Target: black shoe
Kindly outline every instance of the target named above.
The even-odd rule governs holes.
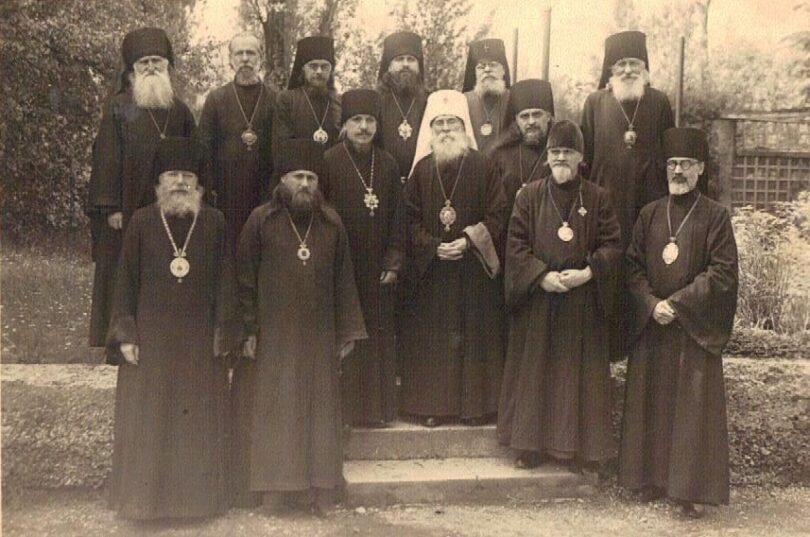
[[[525,450],[520,452],[515,461],[515,467],[519,469],[532,469],[540,466],[542,462],[542,458],[538,452]]]
[[[686,517],[692,519],[702,519],[705,515],[705,507],[700,504],[696,504],[692,502],[684,501],[679,501],[681,514]]]
[[[659,500],[665,496],[663,489],[653,486],[647,486],[642,489],[639,495],[640,502],[648,503]]]

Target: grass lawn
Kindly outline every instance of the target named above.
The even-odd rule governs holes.
[[[75,245],[51,248],[35,247],[4,247],[0,259],[2,305],[0,309],[2,324],[2,363],[90,363],[103,361],[101,351],[88,347],[88,332],[93,273],[88,247],[74,240]]]

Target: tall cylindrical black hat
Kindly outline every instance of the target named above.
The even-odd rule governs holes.
[[[144,27],[129,32],[125,37],[122,44],[122,59],[126,70],[128,71],[132,69],[134,63],[145,56],[159,56],[167,59],[171,65],[174,65],[174,57],[171,44],[165,31],[159,28],[149,27]]]
[[[383,44],[383,52],[378,75],[379,80],[387,70],[393,58],[405,54],[413,56],[417,59],[420,71],[419,75],[423,80],[424,72],[424,61],[421,37],[415,33],[406,31],[391,34],[386,37]]]
[[[200,169],[200,153],[190,138],[184,137],[169,137],[160,140],[157,144],[153,161],[153,173],[154,181],[158,182],[160,174],[169,171],[185,171],[194,173],[199,179]]]
[[[605,53],[603,64],[601,78],[598,87],[600,89],[605,88],[611,76],[611,68],[618,61],[624,58],[636,58],[642,60],[645,64],[647,70],[650,70],[646,44],[646,36],[643,32],[637,31],[626,31],[610,35],[605,42]]]
[[[341,124],[345,123],[349,118],[359,114],[364,114],[374,116],[379,122],[380,118],[380,97],[377,91],[369,89],[355,89],[348,91],[341,96]]]
[[[551,86],[548,81],[537,79],[526,79],[515,83],[510,90],[507,116],[510,121],[514,120],[514,116],[523,110],[531,108],[535,108],[544,110],[554,116],[554,110],[553,94]]]
[[[554,123],[549,131],[546,147],[547,149],[558,148],[566,148],[575,150],[580,153],[584,153],[584,140],[582,132],[577,124],[568,120],[561,120]]]
[[[279,145],[276,166],[274,171],[279,177],[292,171],[305,170],[315,173],[319,178],[323,177],[323,154],[324,150],[322,145],[310,139],[304,138],[299,139],[290,139],[282,141]]]
[[[302,85],[301,76],[303,66],[310,61],[315,60],[324,60],[329,62],[332,66],[328,84],[329,88],[334,87],[334,74],[335,62],[334,41],[331,37],[321,36],[309,36],[298,41],[297,45],[295,58],[288,83],[287,88],[292,89],[296,88]]]
[[[462,91],[467,92],[473,89],[476,83],[476,77],[475,68],[480,61],[496,61],[502,64],[504,68],[504,79],[507,88],[511,86],[510,79],[510,73],[506,55],[504,42],[500,39],[483,39],[469,44],[469,47]]]

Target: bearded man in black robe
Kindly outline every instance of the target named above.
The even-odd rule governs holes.
[[[206,100],[195,136],[205,150],[205,181],[211,189],[209,198],[225,215],[228,244],[234,254],[241,230],[250,213],[268,196],[272,170],[271,139],[276,94],[260,79],[264,55],[262,42],[253,34],[245,32],[235,35],[229,43],[229,60],[235,74],[232,82],[211,91]],[[228,476],[231,501],[235,506],[248,507],[258,505],[261,501],[260,495],[249,492],[248,477],[250,414],[250,385],[252,362],[247,360],[234,361],[231,389],[230,446]]]
[[[550,85],[547,81],[536,79],[527,79],[516,83],[510,90],[507,108],[507,123],[499,139],[495,141],[491,149],[490,162],[503,184],[510,211],[513,206],[517,192],[531,182],[542,179],[551,173],[545,158],[545,150],[547,135],[554,117],[553,93]]]
[[[396,371],[394,327],[395,284],[404,261],[401,227],[398,217],[399,167],[391,155],[377,146],[380,106],[380,97],[373,89],[349,90],[342,97],[342,142],[325,152],[324,195],[339,214],[347,232],[358,291],[369,339],[358,342],[351,356],[345,361],[342,375],[344,422],[357,426],[383,427],[396,417]]]
[[[343,361],[356,342],[367,338],[355,281],[348,239],[339,215],[323,202],[318,185],[319,177],[323,177],[322,146],[311,140],[287,140],[279,146],[278,163],[281,180],[270,201],[255,209],[244,226],[237,251],[237,272],[241,312],[245,334],[244,355],[255,358],[251,414],[250,490],[266,493],[265,504],[270,510],[282,509],[297,496],[308,496],[316,513],[328,509],[342,485],[342,427],[339,372]]]
[[[662,148],[663,132],[674,125],[672,111],[667,96],[649,85],[649,66],[645,34],[637,31],[628,31],[612,35],[605,41],[605,56],[598,90],[589,95],[584,105],[582,128],[585,141],[585,161],[589,168],[589,180],[607,189],[621,225],[623,246],[628,245],[639,210],[646,204],[667,194],[666,177]]]
[[[670,195],[643,207],[627,252],[628,284],[632,296],[633,344],[628,364],[618,483],[642,491],[645,500],[665,495],[679,501],[685,516],[701,517],[704,504],[727,504],[729,499],[729,467],[725,393],[721,353],[730,337],[736,308],[738,284],[738,255],[728,210],[699,192],[697,187],[709,154],[704,132],[697,129],[675,128],[666,131],[663,138]]]
[[[497,427],[498,440],[518,451],[517,466],[525,468],[537,466],[547,457],[569,462],[575,470],[593,471],[614,453],[610,414],[610,376],[611,340],[617,327],[612,321],[616,315],[622,257],[619,225],[605,189],[586,180],[578,173],[583,147],[582,133],[574,123],[564,120],[553,125],[548,136],[547,151],[551,175],[525,186],[517,197],[510,221],[506,254],[505,292],[507,304],[510,308],[510,332]]]
[[[207,180],[214,205],[222,211],[226,218],[230,243],[235,248],[241,228],[252,210],[262,202],[263,197],[269,196],[269,183],[272,171],[271,140],[276,94],[263,83],[261,76],[264,54],[262,42],[253,34],[246,32],[235,35],[229,43],[229,59],[231,67],[235,71],[234,79],[226,85],[213,89],[206,98],[196,136],[206,150],[206,166]]]
[[[427,100],[427,93],[424,87],[424,62],[421,38],[417,34],[410,32],[397,32],[386,37],[383,43],[383,51],[378,78],[378,90],[381,102],[379,129],[382,147],[393,156],[399,167],[401,184],[405,182],[412,166],[416,147],[418,130],[422,120]]]
[[[497,243],[506,219],[506,203],[500,179],[488,173],[484,156],[476,150],[465,98],[459,91],[439,90],[429,97],[418,140],[415,165],[403,194],[410,255],[411,282],[401,332],[403,339],[399,368],[402,379],[401,409],[429,426],[459,418],[467,424],[480,424],[492,418],[496,411],[503,360],[502,319],[500,314],[501,292],[496,280],[501,264],[497,254]]]
[[[279,92],[276,105],[276,114],[273,127],[273,145],[276,149],[281,141],[289,139],[308,139],[316,141],[325,150],[338,142],[340,111],[339,97],[335,89],[334,76],[335,59],[333,38],[318,36],[302,38],[298,43],[294,62],[286,90]]]
[[[472,127],[478,150],[488,157],[490,147],[509,121],[507,110],[510,82],[510,74],[503,41],[499,39],[484,39],[470,43],[468,53],[462,90],[467,100]]]
[[[134,211],[153,202],[155,198],[152,171],[155,148],[159,140],[167,136],[191,136],[194,126],[194,119],[188,107],[175,96],[171,78],[174,58],[171,45],[165,32],[157,28],[141,28],[126,34],[122,46],[122,67],[115,88],[104,107],[100,127],[93,146],[92,168],[85,211],[89,218],[92,238],[92,256],[95,266],[90,327],[90,346],[104,347],[110,318],[115,277],[123,233]],[[107,356],[108,363],[115,357]]]
[[[227,510],[225,483],[225,441],[227,405],[227,364],[223,357],[230,345],[234,294],[231,255],[226,243],[225,222],[220,212],[201,203],[202,189],[197,187],[198,161],[187,138],[167,138],[159,143],[154,163],[157,202],[134,212],[129,221],[124,238],[115,293],[113,314],[107,340],[108,352],[121,360],[117,376],[112,474],[110,480],[110,506],[122,517],[136,519],[157,519],[173,517],[201,517],[219,514]]]

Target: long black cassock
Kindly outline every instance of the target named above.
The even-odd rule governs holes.
[[[633,332],[635,339],[628,365],[620,460],[619,483],[630,488],[660,487],[672,498],[708,504],[727,503],[729,498],[729,472],[725,393],[721,353],[730,336],[737,301],[738,273],[737,249],[727,209],[703,195],[677,238],[679,257],[669,266],[662,259],[662,252],[670,237],[667,220],[667,196],[642,209],[627,253],[628,283],[633,300]],[[673,231],[678,228],[695,200],[696,192],[673,197],[671,212]],[[667,299],[677,314],[676,320],[664,327],[651,318],[656,302]]]
[[[235,251],[241,229],[253,209],[269,198],[269,188],[272,171],[271,138],[276,95],[274,91],[259,82],[245,87],[232,82],[211,91],[206,100],[195,135],[205,149],[205,161],[204,182],[210,190],[216,207],[225,214],[229,243]],[[240,109],[240,103],[248,120],[253,119],[250,125],[257,138],[256,142],[250,147],[241,139],[248,126]]]
[[[674,125],[670,104],[665,94],[648,86],[635,113],[637,101],[620,104],[609,89],[602,89],[590,94],[586,100],[583,111],[582,128],[585,145],[584,159],[590,168],[588,179],[608,190],[612,205],[619,219],[622,233],[622,244],[626,247],[630,240],[634,224],[641,208],[648,203],[659,198],[667,193],[666,164],[663,154],[662,142],[663,132]],[[635,112],[634,129],[637,134],[637,140],[634,146],[628,148],[624,141],[624,135],[628,128],[627,118],[633,118]]]
[[[137,210],[130,220],[124,239],[115,294],[114,312],[107,342],[110,352],[117,354],[121,343],[139,344],[139,362],[136,367],[121,360],[117,378],[112,472],[110,480],[110,506],[126,518],[144,519],[210,516],[227,510],[225,484],[225,432],[228,395],[226,362],[214,355],[214,337],[217,330],[223,337],[218,340],[225,348],[233,307],[233,272],[230,252],[226,246],[224,218],[219,211],[205,206],[201,209],[187,249],[190,272],[180,283],[169,271],[173,250],[156,205]],[[182,244],[192,223],[192,217],[167,216],[167,221],[176,243]]]
[[[153,166],[154,152],[165,126],[165,136],[191,137],[195,121],[187,106],[176,97],[170,110],[150,110],[140,108],[133,101],[131,91],[126,91],[113,96],[105,107],[98,133],[93,144],[92,167],[85,211],[90,219],[92,242],[92,258],[95,263],[90,331],[90,346],[104,347],[110,319],[116,270],[124,231],[134,211],[155,201]],[[114,230],[107,223],[108,214],[123,212],[124,226],[123,230]]]
[[[347,237],[339,216],[328,206],[316,211],[306,243],[312,255],[304,266],[296,254],[301,243],[292,228],[284,207],[277,194],[270,201],[254,210],[243,228],[237,254],[237,274],[242,315],[246,333],[258,335],[251,415],[250,486],[253,491],[300,491],[314,487],[330,489],[342,485],[342,433],[338,354],[345,343],[367,338],[355,283]],[[309,216],[295,217],[301,238],[306,234]]]
[[[353,425],[374,424],[392,421],[396,415],[396,367],[394,317],[395,285],[380,285],[380,276],[383,271],[400,271],[404,262],[403,237],[397,211],[397,195],[399,183],[399,168],[389,153],[374,147],[374,168],[373,191],[379,202],[372,215],[364,202],[367,192],[350,158],[349,152],[367,185],[371,177],[371,153],[362,154],[357,152],[346,143],[341,143],[326,151],[324,157],[326,173],[322,184],[325,196],[341,217],[347,233],[358,292],[369,339],[357,342],[355,349],[344,362],[342,374],[344,421]]]
[[[501,396],[497,431],[499,442],[517,449],[549,453],[558,456],[577,456],[586,461],[600,461],[612,456],[614,448],[610,426],[610,341],[617,327],[612,321],[616,316],[622,254],[618,221],[604,189],[579,177],[560,187],[549,177],[530,183],[518,194],[510,221],[506,254],[505,290],[507,304],[510,308],[510,334]],[[539,286],[546,272],[585,268],[591,266],[594,279],[565,293],[548,293]],[[574,233],[573,241],[564,242],[556,235],[561,222],[549,196],[549,189],[562,215],[571,215],[570,226]],[[580,183],[586,216],[578,214]]]
[[[241,230],[251,211],[268,198],[272,171],[271,141],[276,93],[261,82],[243,87],[232,82],[211,91],[206,100],[195,135],[205,149],[204,181],[210,190],[212,200],[225,216],[227,239],[234,256]],[[230,446],[228,475],[231,500],[234,505],[246,507],[259,504],[260,498],[249,493],[248,478],[250,416],[249,412],[254,363],[242,359],[234,369],[231,383]],[[248,147],[241,138],[248,126],[245,117],[252,119],[251,128],[257,137],[255,145]],[[240,102],[245,115],[240,111]]]
[[[402,380],[401,407],[406,413],[423,416],[459,416],[464,419],[485,417],[496,413],[503,361],[502,319],[500,314],[501,290],[494,278],[501,267],[497,255],[497,242],[506,219],[506,203],[500,179],[488,173],[482,153],[472,150],[465,157],[441,166],[441,176],[448,197],[458,176],[458,181],[451,202],[457,213],[456,221],[447,232],[439,219],[439,211],[445,204],[433,155],[428,155],[417,164],[404,189],[405,216],[411,252],[409,294],[402,322],[403,354],[399,357]],[[441,261],[436,254],[437,245],[461,238],[466,227],[472,246],[459,261]]]
[[[322,127],[328,135],[328,140],[323,146],[325,150],[338,143],[340,112],[340,103],[339,98],[332,89],[328,97],[318,96],[309,96],[309,104],[303,87],[279,91],[276,101],[276,114],[273,127],[273,144],[274,154],[278,154],[276,150],[282,140],[291,139],[312,139],[323,119]]]

